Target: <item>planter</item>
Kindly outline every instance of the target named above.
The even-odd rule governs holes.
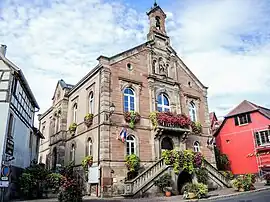
[[[165,194],[166,197],[170,197],[171,196],[171,192],[170,191],[166,191]]]
[[[130,171],[132,172],[128,172],[127,175],[127,180],[131,180],[137,177],[138,176],[138,172],[134,171]]]
[[[192,192],[188,192],[188,199],[192,199],[196,198],[196,194]]]
[[[239,188],[238,191],[240,192],[244,192],[245,191],[244,188]]]
[[[87,127],[90,127],[92,125],[93,121],[93,114],[87,114],[84,118],[84,122]]]

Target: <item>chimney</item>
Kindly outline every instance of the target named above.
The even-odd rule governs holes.
[[[0,51],[3,55],[4,57],[6,54],[7,46],[2,44],[0,46]]]

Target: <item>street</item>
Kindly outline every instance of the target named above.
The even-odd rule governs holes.
[[[269,202],[270,200],[270,192],[269,190],[265,190],[265,191],[258,192],[242,195],[226,199],[214,200],[212,201],[223,202]]]

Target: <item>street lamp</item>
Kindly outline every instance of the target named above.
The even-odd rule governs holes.
[[[109,120],[111,116],[114,112],[115,111],[115,107],[114,103],[111,103],[110,107],[109,108],[109,114],[107,114],[106,119],[107,120]]]

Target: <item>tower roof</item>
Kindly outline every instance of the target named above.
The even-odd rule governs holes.
[[[155,0],[154,5],[154,6],[150,8],[152,9],[148,12],[147,13],[148,16],[152,13],[158,10],[160,10],[165,17],[166,17],[166,14],[165,13],[161,8],[156,2]]]

